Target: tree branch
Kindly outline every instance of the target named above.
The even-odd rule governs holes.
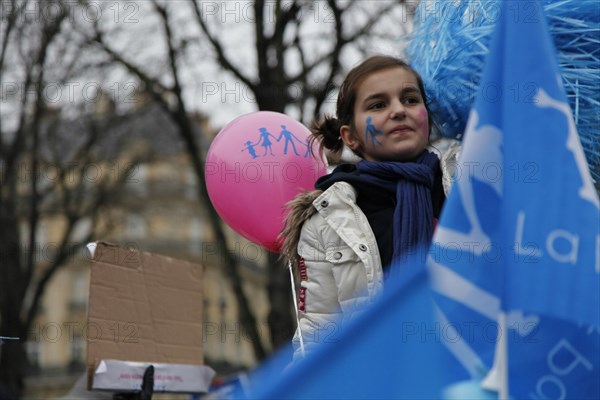
[[[339,54],[344,46],[367,34],[381,17],[383,15],[388,12],[394,7],[395,7],[400,3],[390,3],[384,8],[376,13],[359,29],[355,31],[352,35],[345,37],[342,32],[336,32],[336,46],[328,53],[321,57],[313,63],[306,66],[301,72],[296,75],[289,77],[286,82],[289,86],[294,83],[303,79],[303,75],[307,75],[324,62],[331,59],[337,54]],[[338,24],[338,19],[341,20],[355,2],[351,2],[346,8],[339,8],[336,1],[329,0],[327,4],[336,6],[332,8],[335,16],[336,9],[341,14],[336,17],[336,27]]]
[[[333,89],[333,81],[338,74],[341,67],[340,60],[340,55],[345,43],[343,36],[343,25],[342,18],[343,14],[341,9],[337,5],[336,0],[328,0],[328,3],[333,12],[336,28],[335,26],[336,35],[335,44],[331,54],[330,63],[329,74],[324,83],[320,88],[315,88],[314,95],[316,101],[313,113],[313,118],[317,117],[326,99],[328,94]]]
[[[161,17],[161,20],[166,37],[165,40],[167,44],[169,64],[170,66],[171,74],[174,83],[172,89],[178,101],[177,108],[179,109],[184,107],[181,96],[182,91],[179,79],[179,75],[177,65],[177,52],[173,44],[173,37],[169,22],[168,21],[167,9],[159,5],[156,0],[152,0],[154,7]]]
[[[8,47],[9,39],[18,16],[23,8],[27,5],[27,1],[24,2],[21,7],[16,7],[16,0],[11,1],[12,6],[11,11],[8,15],[6,19],[6,28],[3,34],[3,39],[0,51],[0,81],[4,79],[2,79],[4,68],[4,62],[6,54]],[[4,158],[4,137],[2,127],[2,121],[0,117],[0,158]],[[0,203],[2,201],[0,197]]]
[[[91,215],[96,215],[108,201],[114,193],[118,192],[122,187],[131,170],[139,163],[139,159],[133,161],[129,166],[124,174],[120,175],[113,185],[108,185],[109,178],[105,178],[99,193],[89,208],[89,212],[82,212],[77,216],[69,215],[67,226],[60,241],[58,255],[48,267],[43,269],[43,273],[35,288],[32,300],[25,317],[23,327],[24,331],[22,335],[24,337],[36,316],[40,301],[50,280],[53,276],[61,267],[65,265],[65,261],[72,250],[69,246],[69,238],[71,237],[75,224],[84,217]],[[92,240],[92,231],[85,240],[74,248],[80,248]]]
[[[15,24],[17,17],[20,13],[22,7],[15,7],[17,1],[11,0],[12,7],[10,12],[6,18],[6,28],[3,34],[3,39],[0,52],[0,77],[3,70],[4,61],[8,45],[11,32]],[[24,7],[26,3],[22,6]]]
[[[286,10],[282,9],[281,1],[279,0],[276,4],[276,15],[275,19],[276,23],[272,37],[272,41],[274,44],[277,57],[278,66],[281,66],[280,70],[285,71],[284,66],[284,56],[286,48],[284,44],[284,35],[288,24],[295,20],[300,9],[296,1],[292,2],[290,7]],[[282,83],[285,80],[281,79]]]
[[[216,53],[218,62],[237,77],[240,81],[253,90],[255,89],[255,84],[238,69],[227,57],[223,47],[219,41],[212,35],[207,25],[203,14],[196,1],[192,1],[195,16],[200,26]]]
[[[108,46],[104,40],[101,32],[97,31],[95,36],[92,41],[100,45],[103,50],[115,61],[121,64],[130,72],[137,76],[144,84],[149,92],[158,103],[168,108],[168,104],[164,98],[164,95],[171,90],[163,85],[156,79],[152,78],[132,63],[127,60]]]
[[[39,147],[40,127],[45,107],[45,100],[43,94],[43,90],[46,62],[45,62],[49,47],[56,36],[59,33],[62,22],[66,16],[65,10],[61,8],[61,14],[48,25],[45,26],[42,37],[42,43],[39,52],[38,59],[35,64],[39,66],[37,80],[38,84],[36,88],[36,104],[32,126],[32,139],[31,159],[33,172],[31,182],[29,228],[29,249],[35,248],[39,215],[40,197],[38,191]],[[28,285],[30,281],[35,262],[35,251],[30,251],[28,255],[26,265],[26,278],[25,285]]]

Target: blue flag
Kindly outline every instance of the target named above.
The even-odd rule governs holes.
[[[454,185],[445,206],[429,257],[429,264],[440,315],[455,326],[471,324],[470,336],[463,335],[446,344],[472,376],[491,367],[496,352],[496,338],[507,342],[508,392],[514,398],[600,398],[600,207],[559,74],[554,47],[538,0],[502,1],[478,94],[468,122]],[[496,322],[501,312],[505,317],[503,325]]]

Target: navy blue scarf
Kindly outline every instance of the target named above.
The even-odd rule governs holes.
[[[431,193],[434,185],[435,172],[438,168],[439,162],[437,156],[425,150],[414,162],[379,162],[361,161],[356,166],[362,180],[382,189],[396,197],[396,204],[394,212],[393,231],[393,261],[400,261],[402,256],[408,256],[412,250],[429,245],[433,234],[433,223],[434,217]]]
[[[432,189],[434,188],[436,171],[439,171],[439,160],[437,156],[425,150],[412,162],[372,162],[364,160],[354,165],[344,164],[337,167],[331,174],[321,177],[314,186],[318,189],[325,190],[337,181],[345,181],[353,185],[375,193],[387,193],[396,199],[393,217],[393,238],[392,245],[393,249],[392,264],[397,265],[399,261],[403,261],[418,249],[425,248],[430,244],[433,233],[434,213],[432,199]]]

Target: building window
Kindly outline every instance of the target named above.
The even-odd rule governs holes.
[[[74,335],[71,339],[70,343],[71,359],[71,365],[83,365],[85,362],[85,342],[83,339],[83,337]]]
[[[190,169],[188,169],[185,174],[185,183],[184,194],[185,198],[191,200],[196,199],[198,195],[197,186],[197,180],[196,173]]]
[[[141,239],[145,237],[146,233],[146,226],[147,224],[145,219],[142,215],[136,214],[131,213],[126,215],[125,222],[125,234],[128,238],[133,239]]]
[[[41,348],[39,339],[37,340],[30,340],[25,343],[25,348],[28,362],[30,366],[37,369],[40,365]]]
[[[72,282],[72,302],[73,306],[80,308],[84,308],[87,302],[88,295],[89,291],[88,284],[89,286],[88,278],[87,274],[82,271],[79,271],[74,274]]]
[[[92,222],[90,217],[86,217],[80,219],[75,225],[73,231],[72,237],[74,242],[80,242],[86,239],[91,232],[92,228]]]
[[[135,193],[142,196],[148,194],[148,166],[143,164],[139,164],[131,171],[130,175],[127,179],[128,185],[132,190]]]
[[[205,225],[202,220],[198,217],[193,217],[189,224],[189,249],[192,254],[200,254],[202,251],[202,245],[205,235],[204,236]]]

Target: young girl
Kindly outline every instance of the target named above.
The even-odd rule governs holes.
[[[322,177],[316,182],[315,191],[300,195],[292,201],[282,236],[284,240],[282,252],[297,269],[300,281],[298,300],[298,327],[294,340],[296,358],[323,338],[325,329],[331,330],[333,321],[348,320],[353,312],[373,299],[382,290],[387,274],[401,272],[395,270],[396,261],[418,247],[429,243],[444,200],[441,172],[437,156],[426,150],[433,123],[421,78],[409,65],[398,59],[386,56],[374,56],[366,60],[349,72],[338,93],[336,117],[327,117],[313,129],[313,139],[332,152],[340,154],[345,145],[363,160],[355,164],[341,164],[330,174]]]

